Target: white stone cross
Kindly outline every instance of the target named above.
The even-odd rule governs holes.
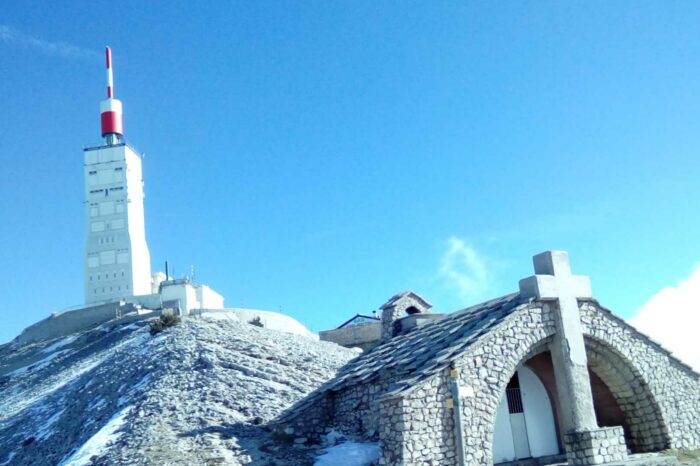
[[[520,294],[526,297],[534,297],[539,300],[564,299],[572,297],[580,299],[591,298],[592,294],[589,277],[572,275],[567,251],[546,251],[533,257],[534,268],[536,275],[520,280]]]
[[[539,300],[558,300],[562,328],[558,330],[567,341],[571,362],[578,364],[587,364],[585,348],[581,331],[578,299],[590,298],[592,295],[589,277],[572,275],[567,251],[546,251],[533,257],[533,261],[536,275],[523,279],[519,282],[520,294],[525,297],[534,297]]]
[[[587,360],[579,310],[578,299],[592,298],[590,279],[585,276],[573,276],[571,272],[567,251],[547,251],[532,257],[536,275],[521,280],[519,284],[521,295],[528,298],[533,297],[542,301],[553,300],[558,301],[558,306],[554,308],[556,331],[552,343],[551,351],[560,403],[564,407],[562,411],[564,431],[597,428],[587,367]]]

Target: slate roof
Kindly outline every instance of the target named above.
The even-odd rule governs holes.
[[[496,299],[449,314],[444,319],[434,321],[397,336],[350,361],[338,372],[337,376],[324,384],[281,416],[275,421],[282,423],[289,421],[312,406],[328,392],[339,391],[359,384],[372,382],[379,378],[382,373],[388,371],[392,373],[392,384],[384,396],[396,396],[408,391],[447,367],[455,357],[472,345],[512,314],[526,307],[533,302],[535,298],[524,298],[516,292]],[[594,299],[590,299],[600,312],[627,328],[665,354],[672,360],[700,380],[700,375],[662,346],[601,305]]]
[[[500,323],[518,307],[523,301],[518,294],[512,294],[450,314],[444,319],[427,324],[395,337],[383,344],[379,345],[346,365],[328,385],[325,389],[336,391],[360,383],[368,382],[379,377],[381,372],[392,371],[394,382],[387,395],[397,394],[420,383],[448,366],[454,358]]]
[[[399,335],[352,360],[339,371],[336,377],[321,386],[280,418],[277,422],[285,422],[312,405],[328,391],[339,391],[358,384],[371,382],[379,378],[381,373],[391,370],[393,383],[386,396],[397,395],[413,387],[449,366],[453,359],[489,332],[515,311],[529,304],[533,299],[522,298],[517,292],[449,314],[444,318],[413,329],[404,334]]]

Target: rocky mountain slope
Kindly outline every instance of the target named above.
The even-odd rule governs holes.
[[[150,335],[146,323],[123,325],[105,325],[89,331],[55,340],[24,346],[9,344],[0,347],[0,465],[81,465],[160,464],[205,465],[209,464],[302,465],[313,464],[308,448],[274,440],[264,424],[331,376],[357,353],[335,345],[234,321],[209,319],[205,316],[189,319],[155,336]]]

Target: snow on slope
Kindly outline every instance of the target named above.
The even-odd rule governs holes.
[[[24,465],[155,464],[274,464],[284,466],[313,464],[313,460],[306,450],[275,443],[264,428],[265,423],[330,377],[356,353],[331,344],[233,321],[215,321],[191,318],[153,338],[143,325],[105,326],[55,341],[41,342],[23,347],[0,346],[0,464]]]
[[[380,452],[378,443],[368,443],[346,442],[329,448],[323,454],[319,456],[313,466],[371,466],[379,463]]]
[[[82,466],[89,465],[92,457],[95,456],[99,457],[105,452],[109,445],[116,441],[120,435],[119,430],[125,423],[125,418],[129,413],[132,407],[127,407],[120,411],[114,416],[94,435],[74,453],[68,458],[61,462],[58,466]]]

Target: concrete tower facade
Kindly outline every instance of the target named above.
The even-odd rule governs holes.
[[[100,103],[102,132],[106,144],[84,149],[84,165],[87,232],[84,262],[85,301],[89,304],[151,293],[151,279],[150,256],[145,237],[144,198],[141,155],[123,141],[122,116],[122,106],[120,101],[114,99],[111,60],[111,51],[107,47],[106,54],[108,87],[106,100]]]

